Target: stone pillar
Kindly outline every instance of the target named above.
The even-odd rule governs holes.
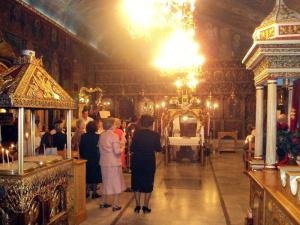
[[[266,157],[265,168],[272,169],[276,168],[275,167],[276,159],[276,133],[277,135],[276,128],[276,124],[277,118],[276,120],[277,106],[277,81],[275,80],[268,80],[267,85],[268,83],[268,89],[267,110],[267,140],[266,153]]]
[[[289,85],[288,90],[288,124],[290,127],[291,114],[292,104],[293,88],[293,83]]]
[[[257,159],[262,159],[263,153],[263,133],[264,135],[263,126],[264,119],[263,112],[264,112],[263,108],[264,88],[263,86],[256,86],[256,116],[255,135],[255,149],[254,158]]]

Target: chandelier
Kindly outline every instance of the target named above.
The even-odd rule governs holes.
[[[204,56],[200,54],[200,49],[199,45],[195,40],[195,33],[193,15],[195,8],[195,0],[123,0],[123,10],[127,17],[129,31],[133,38],[145,38],[157,41],[156,51],[152,65],[159,69],[162,75],[176,77],[175,85],[178,93],[177,101],[171,101],[178,102],[179,107],[189,107],[199,100],[192,96],[199,82],[197,78],[201,73],[201,68],[205,60]],[[156,108],[161,106],[157,105]]]
[[[204,62],[204,57],[199,52],[199,45],[194,39],[195,33],[194,29],[193,14],[195,7],[195,0],[123,0],[123,6],[122,8],[125,13],[130,34],[135,38],[145,38],[158,40],[157,50],[153,64],[156,68],[160,69],[163,75],[180,75],[192,73],[198,75],[200,71],[199,70]]]

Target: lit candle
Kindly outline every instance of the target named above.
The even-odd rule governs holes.
[[[25,136],[27,144],[27,148],[26,155],[28,156],[29,155],[30,145],[28,138],[29,138],[29,133],[27,132],[26,131]]]
[[[46,149],[45,144],[43,144],[44,152],[44,156],[46,156]]]
[[[14,160],[14,151],[13,153],[14,149],[14,146],[15,148],[14,144],[11,144],[10,149],[11,147],[11,149],[12,163]]]
[[[4,148],[2,148],[2,163],[4,166]]]
[[[9,150],[6,150],[7,161],[9,165]]]

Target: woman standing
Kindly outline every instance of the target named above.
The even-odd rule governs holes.
[[[86,185],[87,194],[86,192],[88,198],[89,196],[89,191],[92,190],[92,198],[96,198],[101,197],[96,193],[98,183],[101,183],[101,172],[99,164],[100,156],[98,148],[99,135],[95,133],[97,128],[95,121],[92,121],[87,124],[86,129],[87,133],[83,134],[82,135],[80,139],[79,150],[80,154],[80,158],[83,159],[87,160],[86,167],[86,180],[87,186]]]
[[[85,126],[84,122],[82,121],[84,120],[78,119],[76,122],[76,129],[75,133],[72,138],[71,143],[72,151],[79,151],[79,145],[82,134],[84,134]]]
[[[102,200],[102,204],[100,204],[100,208],[107,208],[111,206],[107,202],[107,195],[114,195],[114,199],[112,211],[117,211],[121,209],[119,205],[119,194],[125,190],[126,188],[122,172],[120,157],[121,151],[120,146],[120,142],[118,136],[114,132],[115,126],[115,122],[113,118],[103,120],[103,127],[105,131],[101,134],[100,139],[100,145],[99,143],[101,157],[100,160],[103,182],[102,190],[103,196]]]
[[[136,204],[134,211],[139,214],[140,208],[140,198],[141,192],[145,194],[144,201],[144,205],[142,209],[144,213],[150,213],[151,211],[148,206],[152,191],[153,191],[154,178],[156,167],[155,152],[160,151],[161,149],[160,139],[160,135],[152,130],[153,126],[154,118],[149,115],[143,115],[140,120],[140,128],[136,131],[134,133],[132,140],[131,148],[132,156],[131,168],[132,172],[131,183],[135,198]]]
[[[117,134],[120,142],[120,146],[121,150],[120,157],[122,168],[124,170],[126,169],[125,152],[125,147],[126,141],[125,134],[121,128],[121,123],[120,119],[116,118],[115,119],[115,128],[114,133]]]

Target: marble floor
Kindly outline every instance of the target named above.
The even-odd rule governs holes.
[[[247,177],[243,174],[243,170],[241,158],[241,153],[224,153],[220,155],[211,157],[211,163],[208,163],[203,167],[195,163],[176,163],[165,166],[161,163],[157,170],[155,185],[155,189],[151,199],[150,206],[152,209],[152,213],[146,215],[133,213],[134,203],[132,193],[122,193],[121,200],[122,210],[118,212],[112,212],[111,208],[107,209],[99,209],[99,200],[89,200],[87,206],[88,219],[82,224],[87,225],[95,224],[100,225],[132,225],[136,224],[141,225],[205,225],[243,225],[248,206],[249,184]],[[129,184],[130,176],[125,174],[127,183]]]

